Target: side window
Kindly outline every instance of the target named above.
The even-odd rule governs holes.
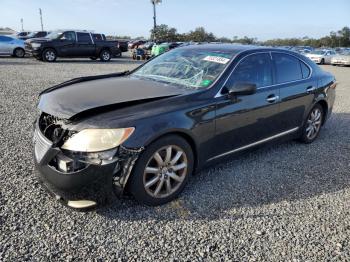
[[[8,42],[12,40],[10,37],[2,36],[0,36],[0,41],[3,42]]]
[[[304,62],[300,61],[301,68],[302,72],[302,75],[303,79],[308,78],[310,76],[310,72],[311,73],[309,68]]]
[[[272,65],[270,55],[267,53],[262,53],[260,54],[256,54],[250,55],[243,59],[238,65],[235,69],[230,78],[230,85],[234,85],[236,83],[242,82],[249,83],[253,83],[257,85],[257,88],[261,87],[266,86],[272,85]]]
[[[89,33],[77,33],[78,41],[79,42],[85,42],[92,43],[91,38]]]
[[[286,54],[278,53],[274,53],[272,54],[276,69],[276,83],[279,84],[288,82],[292,81],[301,80],[303,77],[301,68],[300,64],[300,60],[293,56]]]
[[[76,41],[76,37],[75,32],[69,31],[68,32],[64,32],[60,38],[63,39],[71,41]]]
[[[103,40],[102,37],[102,35],[100,34],[92,34],[93,38],[95,41],[99,41]]]

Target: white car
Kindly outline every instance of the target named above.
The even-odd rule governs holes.
[[[331,59],[331,64],[334,65],[339,65],[350,66],[350,51],[345,51],[339,54],[338,54]]]
[[[306,56],[316,63],[319,64],[329,64],[331,63],[331,59],[336,55],[336,52],[332,50],[316,50],[308,54],[306,54]]]
[[[12,36],[4,36],[0,35],[0,55],[9,55],[17,57],[24,57],[25,54],[24,41],[20,39],[18,39]]]

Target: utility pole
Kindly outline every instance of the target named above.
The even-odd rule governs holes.
[[[43,9],[39,8],[40,19],[41,23],[41,31],[44,31],[43,27],[42,14],[42,10]]]
[[[20,19],[21,25],[21,31],[23,32],[24,31],[23,22],[23,18]]]
[[[153,28],[154,36],[154,40],[156,40],[156,34],[155,36],[157,24],[156,23],[156,4],[159,4],[163,1],[161,0],[151,0],[151,2],[153,6],[153,20],[154,24]]]

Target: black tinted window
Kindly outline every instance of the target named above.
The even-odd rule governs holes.
[[[77,33],[78,41],[79,42],[89,42],[89,43],[91,42],[91,38],[89,33]]]
[[[12,38],[4,36],[0,36],[0,41],[5,42],[11,41],[12,39]]]
[[[103,38],[101,34],[92,34],[94,40],[100,41],[104,39]]]
[[[37,37],[43,37],[47,35],[47,33],[45,32],[39,32],[37,35]]]
[[[304,79],[309,77],[311,72],[310,71],[309,67],[303,62],[300,61],[301,68],[302,72],[302,75]]]
[[[230,85],[234,85],[234,84],[239,82],[248,83],[253,83],[260,87],[272,85],[272,72],[271,59],[269,53],[264,53],[258,54],[251,55],[243,59],[236,68],[231,76],[230,81]]]
[[[290,55],[277,53],[273,53],[273,58],[275,62],[276,68],[276,81],[278,84],[302,79],[303,78],[300,64],[300,60],[295,57]]]

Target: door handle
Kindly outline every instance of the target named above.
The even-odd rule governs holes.
[[[270,103],[276,102],[279,98],[280,97],[273,94],[271,95],[269,95],[266,100]]]
[[[316,87],[312,86],[310,86],[305,90],[309,93],[310,93],[314,91],[315,89],[316,91]]]

